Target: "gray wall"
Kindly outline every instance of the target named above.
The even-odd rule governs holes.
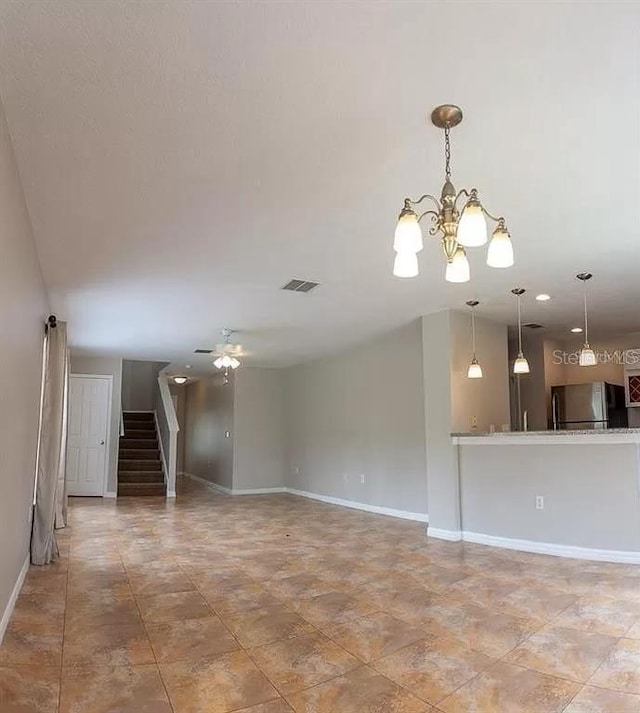
[[[30,535],[30,515],[33,493],[41,379],[44,324],[49,308],[20,181],[2,107],[0,103],[0,303],[5,314],[0,352],[0,485],[2,489],[0,500],[0,618],[3,613],[28,552]]]
[[[169,381],[169,389],[173,398],[175,395],[176,411],[176,415],[180,429],[178,433],[177,444],[178,451],[177,458],[177,472],[182,474],[184,467],[185,435],[184,436],[186,405],[186,392],[187,386],[175,384],[171,378]]]
[[[151,411],[155,410],[157,383],[158,372],[168,364],[168,362],[162,362],[135,360],[122,360],[122,406],[124,411]]]
[[[234,435],[234,463],[233,486],[234,490],[282,487],[285,481],[286,461],[285,452],[284,393],[285,371],[280,369],[256,368],[242,368],[235,373]]]
[[[77,374],[113,375],[113,380],[110,431],[108,484],[107,490],[113,493],[117,492],[117,480],[120,422],[121,404],[122,359],[113,357],[93,357],[79,356],[71,353],[71,372]]]
[[[458,532],[460,528],[459,492],[456,454],[451,442],[452,407],[450,367],[452,362],[451,311],[443,311],[422,317],[423,372],[424,376],[423,404],[425,419],[426,464],[429,508],[429,528]]]
[[[230,489],[233,487],[233,472],[234,376],[231,374],[231,383],[224,385],[222,373],[217,373],[211,377],[191,383],[186,388],[186,396],[184,426],[184,472],[194,475]],[[225,431],[231,432],[231,438],[225,438]]]
[[[640,501],[637,445],[633,444],[581,444],[522,445],[460,445],[460,466],[462,489],[462,524],[465,531],[509,538],[601,549],[640,551]],[[535,497],[544,496],[545,506],[543,510],[535,510]]]
[[[427,514],[427,486],[425,474],[425,439],[422,379],[422,351],[420,322],[416,321],[362,346],[336,356],[322,359],[288,369],[285,374],[285,401],[289,467],[286,484],[297,489],[362,503]]]

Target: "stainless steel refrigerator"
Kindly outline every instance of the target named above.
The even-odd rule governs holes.
[[[624,387],[606,382],[592,382],[594,383],[557,386],[551,388],[551,398],[552,426],[554,430],[577,430],[619,428],[628,426],[625,402]]]

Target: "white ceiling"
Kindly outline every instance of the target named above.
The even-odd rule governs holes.
[[[332,352],[429,312],[480,298],[480,315],[513,321],[512,286],[526,287],[524,318],[563,330],[580,322],[581,294],[574,273],[592,270],[592,326],[609,331],[640,330],[640,7],[637,3],[359,2],[205,2],[28,0],[0,3],[0,86],[53,309],[69,321],[72,346],[79,351],[209,366],[210,358],[192,356],[193,348],[215,345],[222,327],[233,327],[256,365],[284,365]],[[439,191],[442,181],[442,135],[426,119],[433,105],[455,102],[466,112],[462,125],[453,131],[453,179],[458,188],[477,186],[488,210],[506,216],[516,250],[516,267],[501,272],[484,266],[484,248],[472,251],[472,282],[466,285],[445,284],[439,245],[432,239],[421,255],[421,277],[406,281],[391,277],[393,228],[404,196]],[[323,283],[309,296],[278,291],[293,276]],[[532,300],[538,290],[555,297],[545,305]]]

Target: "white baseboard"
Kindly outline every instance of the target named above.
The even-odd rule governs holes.
[[[288,492],[288,489],[284,487],[273,487],[269,488],[245,489],[233,489],[231,492],[232,495],[249,495],[266,494],[270,494],[283,493]]]
[[[117,498],[117,492],[111,491],[109,491],[104,493],[103,498],[106,498],[113,499]]]
[[[200,483],[212,489],[227,495],[232,495],[232,490],[211,481],[207,480],[203,478],[187,472],[182,472],[183,476]]]
[[[433,538],[455,542],[463,540],[463,533],[460,531],[454,531],[436,528],[429,526],[427,530],[427,536]]]
[[[564,557],[568,558],[631,564],[640,564],[640,552],[634,551],[607,550],[526,540],[501,537],[465,531],[461,534],[464,541],[496,547],[527,552]]]
[[[2,618],[0,621],[0,645],[2,642],[8,625],[21,590],[29,568],[30,562],[30,557],[28,553],[24,562],[4,611]]]
[[[167,491],[166,496],[168,498],[176,498],[176,491]]]
[[[284,492],[316,500],[327,503],[378,514],[384,515],[421,522],[428,522],[428,515],[426,514],[373,505],[323,495],[291,488],[285,488]]]

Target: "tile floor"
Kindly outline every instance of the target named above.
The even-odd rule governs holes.
[[[186,481],[176,502],[147,498],[71,501],[69,528],[59,535],[63,558],[48,568],[31,568],[0,651],[0,712],[5,713],[399,713],[636,713],[640,712],[640,567],[560,559],[437,540],[426,541],[420,524],[322,504],[288,495],[227,497]]]

